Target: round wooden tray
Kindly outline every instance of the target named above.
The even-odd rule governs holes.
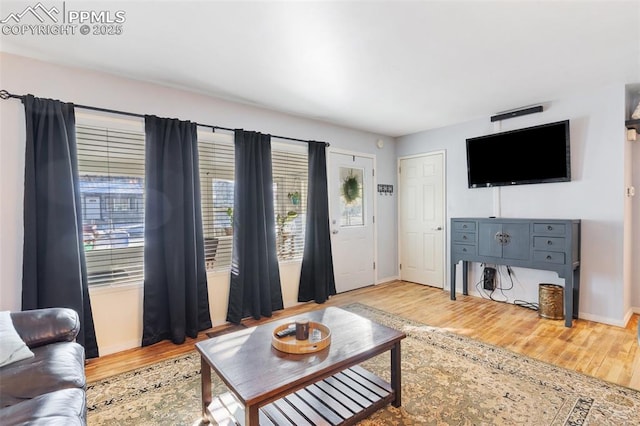
[[[277,337],[276,333],[289,327],[293,323],[287,323],[274,328],[272,336],[272,346],[278,350],[288,353],[297,354],[302,354],[316,352],[326,348],[331,343],[331,331],[327,326],[321,323],[309,321],[309,339],[303,340],[297,340],[295,335],[289,336],[282,338]],[[320,333],[319,339],[313,339],[318,332]]]

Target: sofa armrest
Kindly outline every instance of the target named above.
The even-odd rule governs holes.
[[[32,348],[51,343],[67,341],[74,341],[80,329],[80,324],[79,317],[75,310],[68,308],[47,308],[24,311],[11,312],[11,317],[16,330],[28,347]]]

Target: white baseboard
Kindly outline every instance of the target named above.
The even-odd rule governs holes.
[[[137,348],[141,347],[141,340],[135,340],[137,341],[130,340],[132,341],[123,342],[117,345],[107,346],[105,347],[99,346],[99,350],[100,356],[103,356],[123,351],[130,349]]]
[[[640,308],[636,307],[630,307],[626,314],[624,318],[624,324],[625,328],[626,326],[631,319],[631,317],[635,314],[640,314]]]
[[[579,319],[591,321],[609,325],[621,327],[625,327],[628,320],[630,316],[625,319],[617,320],[607,317],[585,313],[580,312],[579,315]]]
[[[375,284],[375,285],[390,282],[395,281],[400,279],[401,278],[397,275],[395,276],[388,277],[382,278],[378,278]]]
[[[580,312],[578,316],[579,319],[591,321],[609,325],[621,327],[625,327],[630,319],[634,312],[638,313],[638,308],[631,308],[627,314],[622,320],[618,320],[607,317]],[[469,295],[483,298],[481,294],[469,288]],[[462,295],[461,291],[456,293],[456,295]],[[485,297],[484,298],[486,300],[490,300]]]

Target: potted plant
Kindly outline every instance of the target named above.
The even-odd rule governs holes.
[[[277,245],[278,257],[282,259],[289,259],[293,256],[294,244],[294,234],[292,234],[292,230],[287,227],[287,224],[298,216],[297,211],[289,211],[285,214],[277,214],[276,219],[278,235],[279,239]]]
[[[232,207],[228,207],[226,211],[226,213],[229,218],[229,222],[230,226],[225,228],[225,235],[232,235],[233,233],[233,209]]]
[[[300,193],[297,191],[293,192],[291,192],[287,195],[289,199],[293,205],[298,205],[300,202]]]
[[[283,234],[285,226],[287,223],[297,217],[298,213],[294,211],[288,211],[286,215],[277,214],[276,219],[277,224],[279,228],[280,233]]]

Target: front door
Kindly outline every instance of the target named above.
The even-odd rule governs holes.
[[[402,280],[444,288],[444,223],[445,219],[444,196],[444,151],[436,153],[401,159],[399,171],[399,211],[400,233],[400,274]]]
[[[330,207],[330,221],[332,249],[336,287],[338,293],[347,291],[370,285],[375,284],[374,255],[374,216],[373,199],[374,195],[373,168],[373,158],[351,154],[330,151],[328,184]]]

